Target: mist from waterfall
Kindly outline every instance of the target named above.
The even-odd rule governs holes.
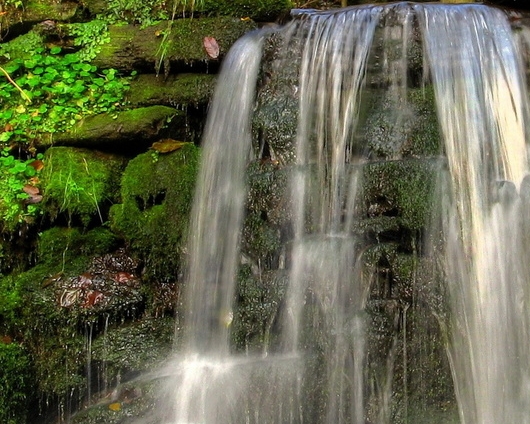
[[[366,308],[370,287],[362,265],[365,247],[354,231],[359,222],[358,203],[363,180],[363,165],[370,161],[370,152],[359,144],[357,134],[375,35],[389,12],[400,30],[383,33],[383,39],[400,51],[401,59],[381,65],[388,74],[390,93],[403,107],[395,112],[396,121],[406,122],[407,54],[413,23],[420,31],[424,52],[424,79],[434,87],[438,117],[448,166],[440,177],[439,220],[430,231],[434,235],[441,224],[440,240],[432,250],[439,256],[449,295],[450,318],[439,320],[447,341],[461,423],[530,423],[530,313],[528,309],[530,265],[526,258],[530,257],[530,183],[526,144],[528,117],[527,89],[522,66],[521,38],[514,37],[505,12],[484,6],[399,3],[382,6],[364,6],[329,12],[293,11],[294,20],[283,27],[255,32],[238,41],[224,61],[203,139],[203,156],[193,212],[189,244],[190,265],[184,292],[184,344],[167,368],[168,381],[163,398],[159,422],[169,424],[257,423],[348,423],[365,424],[368,396],[377,396],[380,406],[369,422],[390,423],[392,356],[388,359],[386,384],[366,389]],[[294,158],[287,164],[291,238],[285,242],[281,269],[286,271],[286,295],[275,324],[275,340],[258,351],[233,352],[230,342],[238,269],[241,263],[240,242],[246,202],[246,165],[260,154],[252,148],[251,121],[264,41],[272,32],[282,40],[278,67],[298,66],[298,84],[292,87],[298,103]]]

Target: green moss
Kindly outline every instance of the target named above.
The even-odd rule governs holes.
[[[54,0],[24,0],[24,21],[43,21],[49,19],[61,21],[68,20],[74,17],[77,11],[78,4],[71,2],[58,2]]]
[[[239,17],[250,17],[256,20],[274,20],[279,16],[287,12],[294,7],[294,3],[289,0],[205,0],[203,7],[198,10],[219,15],[227,15]]]
[[[173,21],[170,31],[166,56],[169,59],[177,59],[186,61],[193,58],[204,59],[209,59],[204,49],[203,42],[204,36],[214,37],[220,46],[220,55],[224,55],[235,41],[239,38],[246,32],[256,27],[252,22],[248,22],[228,17],[218,17],[219,18],[183,19]],[[162,28],[162,30],[167,30],[167,28]]]
[[[370,219],[382,216],[395,217],[403,228],[410,230],[420,230],[429,222],[432,210],[432,199],[438,167],[437,161],[419,160],[405,160],[401,161],[391,161],[370,163],[364,167],[364,190],[366,214]]]
[[[157,104],[172,105],[186,105],[197,106],[203,104],[208,104],[213,93],[216,80],[215,75],[191,74],[180,74],[176,76],[171,75],[166,78],[158,77],[152,74],[142,74],[137,79],[132,81],[127,96],[127,100],[133,105],[153,105]]]
[[[28,404],[31,399],[31,385],[33,376],[31,370],[29,357],[25,349],[20,345],[16,343],[4,343],[0,340],[0,421],[5,424],[22,424],[26,423],[26,417],[28,410]]]
[[[438,156],[442,150],[440,142],[439,126],[437,118],[433,91],[432,87],[408,89],[407,99],[401,99],[389,90],[367,91],[365,104],[369,105],[362,113],[362,123],[360,133],[361,144],[372,158],[393,159],[411,157]]]
[[[166,73],[170,64],[187,65],[194,63],[204,63],[212,60],[207,54],[203,45],[203,37],[212,37],[217,40],[220,50],[220,57],[224,56],[236,40],[246,33],[256,27],[255,22],[228,17],[221,17],[217,18],[206,18],[178,19],[174,21],[162,22],[144,29],[140,29],[133,25],[118,26],[113,24],[109,28],[110,42],[102,46],[101,50],[92,63],[99,67],[114,67],[121,70],[132,70],[138,66],[138,60],[144,65],[152,64],[154,70],[157,65],[164,65]]]
[[[158,105],[124,111],[111,114],[104,113],[84,118],[66,132],[57,134],[47,141],[40,143],[44,145],[58,143],[65,145],[98,148],[113,151],[120,147],[129,149],[141,147],[145,148],[147,144],[158,138],[161,130],[177,116],[184,116],[183,112],[170,107]]]
[[[123,235],[132,250],[145,261],[147,275],[174,282],[180,268],[182,251],[185,239],[196,176],[199,150],[190,142],[180,149],[168,154],[159,154],[155,152],[142,154],[131,160],[122,177],[121,186],[122,204],[114,205],[111,209],[111,227]]]
[[[69,263],[81,257],[89,257],[93,255],[100,255],[111,251],[116,245],[116,236],[109,230],[102,227],[98,227],[88,232],[84,232],[77,228],[54,227],[40,234],[37,251],[37,255],[40,262],[57,265],[58,264]]]
[[[123,161],[115,157],[91,151],[66,147],[54,147],[47,150],[44,161],[46,165],[42,173],[42,180],[44,196],[43,204],[44,210],[54,217],[63,212],[67,214],[69,218],[76,217],[80,219],[83,224],[87,225],[93,218],[97,218],[103,223],[106,219],[104,212],[106,204],[115,202],[117,198],[118,176],[120,171],[123,167]]]
[[[37,31],[32,30],[27,33],[15,38],[8,42],[0,44],[0,57],[3,59],[12,60],[17,58],[22,59],[29,59],[37,48],[45,46],[44,45],[42,37]],[[4,67],[7,65],[1,65]]]

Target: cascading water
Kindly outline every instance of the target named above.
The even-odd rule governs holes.
[[[370,246],[360,231],[364,169],[375,154],[359,142],[364,98],[369,95],[369,69],[378,63],[396,110],[392,114],[395,124],[404,126],[413,114],[409,111],[407,58],[411,38],[421,39],[425,51],[424,83],[433,85],[449,175],[441,190],[443,273],[449,289],[450,319],[440,318],[440,325],[449,336],[448,349],[461,423],[530,423],[530,327],[528,307],[528,226],[525,214],[528,207],[526,139],[528,106],[521,52],[504,12],[484,6],[398,3],[382,6],[355,7],[333,12],[295,11],[293,21],[284,27],[253,33],[238,42],[225,60],[205,134],[203,158],[190,231],[190,261],[184,306],[185,344],[168,368],[169,376],[157,422],[169,424],[258,423],[324,423],[407,422],[408,365],[406,324],[409,305],[389,300],[393,325],[404,335],[402,344],[394,331],[382,373],[367,366],[367,335],[372,322],[366,317],[373,276],[366,272],[365,255]],[[240,253],[247,192],[245,168],[250,160],[266,160],[285,170],[286,222],[280,236],[283,246],[276,265],[287,281],[279,312],[267,324],[267,336],[261,348],[235,353],[231,347],[230,334],[237,307],[236,299],[239,264],[251,261]],[[298,66],[284,104],[295,105],[296,111],[280,111],[281,118],[294,112],[297,124],[287,152],[257,140],[252,149],[252,112],[255,107],[256,82],[270,77],[260,70],[263,43],[270,37],[281,41],[273,68],[280,73]],[[397,366],[403,385],[401,415],[392,416],[393,374]],[[397,346],[402,346],[403,366],[396,364]],[[263,278],[259,262],[252,264],[257,279]],[[390,159],[401,159],[397,149],[390,148]],[[386,21],[392,21],[392,30],[380,30]],[[386,53],[397,50],[397,60]]]
[[[444,205],[445,264],[452,308],[450,353],[462,422],[471,423],[530,422],[529,385],[530,381],[529,308],[528,240],[524,238],[526,222],[524,211],[528,205],[518,197],[528,171],[527,144],[528,102],[520,52],[504,12],[492,8],[464,6],[450,9],[420,8],[419,18],[424,28],[424,39],[437,99],[437,109],[447,155],[452,194]]]

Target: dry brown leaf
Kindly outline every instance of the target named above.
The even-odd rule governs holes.
[[[31,196],[33,196],[39,194],[40,191],[39,188],[29,184],[25,184],[27,185],[24,185],[23,190],[25,193]]]
[[[167,138],[169,139],[163,139],[153,143],[151,147],[154,150],[160,153],[168,153],[177,150],[181,148],[188,143],[180,141],[179,141],[172,139]]]
[[[32,167],[37,171],[39,171],[43,169],[44,167],[44,162],[41,160],[39,159],[37,159],[28,164]]]
[[[203,45],[208,56],[213,59],[217,59],[219,56],[219,46],[215,38],[211,37],[204,37],[203,41]]]

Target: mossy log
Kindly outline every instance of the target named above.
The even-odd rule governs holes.
[[[16,26],[27,27],[46,20],[63,22],[72,20],[76,15],[80,9],[79,3],[69,1],[59,2],[55,0],[32,0],[24,2],[24,8],[11,6],[0,1],[0,10],[3,14],[0,17],[0,40],[6,35],[12,36],[22,32],[14,30]]]
[[[127,94],[127,100],[134,106],[149,106],[153,105],[180,106],[191,106],[195,107],[208,104],[213,93],[216,81],[216,77],[212,75],[202,74],[186,74],[172,75],[166,78],[152,74],[143,74],[138,76],[135,80],[131,81],[130,88]]]
[[[282,15],[287,13],[294,5],[292,1],[288,0],[204,0],[200,2],[177,1],[176,8],[176,12],[177,16],[187,15],[202,16],[206,15],[219,16],[231,16],[240,18],[247,17],[261,21],[273,21]],[[107,1],[103,0],[83,0],[83,5],[93,17],[94,16],[108,12],[109,8]],[[159,12],[163,12],[170,16],[173,12],[174,2],[156,2],[156,7]],[[122,6],[125,12],[128,6]]]
[[[165,126],[169,124],[178,122],[180,116],[184,125],[184,112],[165,106],[152,106],[150,107],[139,108],[111,114],[100,114],[84,118],[67,132],[56,134],[43,142],[44,146],[52,144],[96,148],[107,150],[130,149],[132,153],[148,146],[155,140],[161,137]]]
[[[129,72],[135,69],[146,70],[152,73],[157,67],[168,75],[170,67],[177,72],[193,67],[197,68],[211,66],[215,67],[237,39],[250,30],[255,28],[255,23],[235,18],[219,17],[221,18],[187,19],[181,19],[170,22],[164,22],[142,29],[135,25],[109,26],[110,42],[102,46],[101,50],[92,63],[101,68],[115,68],[125,72]],[[219,58],[210,58],[207,54],[202,43],[205,37],[214,37],[219,46]]]

